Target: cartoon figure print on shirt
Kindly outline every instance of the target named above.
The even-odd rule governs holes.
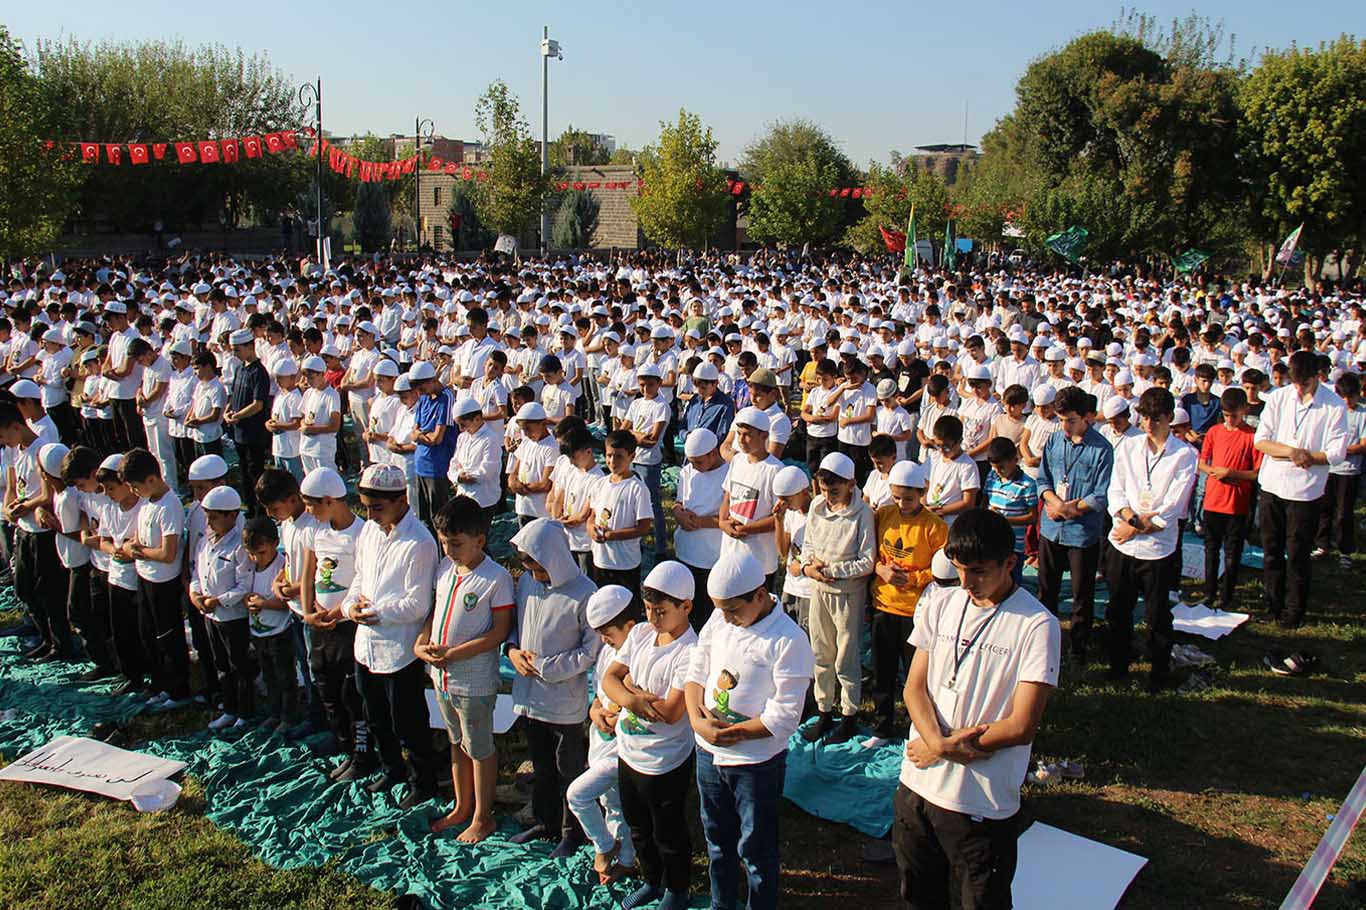
[[[738,686],[739,679],[737,674],[730,670],[724,668],[718,676],[716,682],[716,687],[713,691],[714,707],[709,711],[715,719],[722,722],[732,724],[746,721],[751,718],[731,710],[729,705],[730,691]]]
[[[333,575],[338,565],[336,560],[331,557],[325,557],[318,562],[318,570],[315,582],[315,587],[318,593],[338,593],[347,590],[334,582]]]

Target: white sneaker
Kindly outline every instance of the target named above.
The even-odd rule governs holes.
[[[208,723],[208,729],[212,731],[217,731],[234,724],[240,719],[233,715],[224,713]]]
[[[862,741],[861,746],[865,749],[876,749],[891,742],[891,740],[880,736],[872,736]]]
[[[190,706],[195,703],[193,698],[189,696],[179,699],[173,699],[168,696],[165,700],[158,703],[154,707],[159,710],[174,710]]]
[[[232,730],[238,730],[243,729],[249,726],[248,722],[243,718],[239,718],[228,728]]]
[[[170,696],[168,692],[162,691],[148,698],[143,704],[149,708],[158,707],[170,700]]]
[[[1321,547],[1316,547],[1310,552],[1311,559],[1319,559],[1326,555],[1326,549]]]

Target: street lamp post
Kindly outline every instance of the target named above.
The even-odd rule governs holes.
[[[542,63],[542,95],[543,105],[541,159],[541,175],[544,182],[548,174],[548,62],[552,56],[563,61],[562,46],[548,37],[548,26],[544,26],[540,48]],[[549,244],[550,220],[548,205],[548,199],[543,199],[541,218],[541,251],[543,256],[548,254]]]
[[[422,149],[425,139],[429,145],[434,138],[434,124],[432,119],[415,118],[415,150],[417,157],[417,164],[415,181],[414,216],[414,234],[415,242],[414,251],[420,254],[421,238],[421,223],[420,208],[421,204],[420,183],[421,174],[423,170]]]
[[[316,252],[319,265],[323,263],[323,146],[323,132],[321,78],[315,83],[306,83],[301,86],[298,93],[300,103],[306,110],[310,103],[315,105],[315,114],[314,125],[317,154],[316,171]]]

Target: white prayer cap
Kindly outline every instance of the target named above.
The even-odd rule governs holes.
[[[1174,415],[1171,424],[1172,426],[1187,425],[1191,423],[1191,419],[1187,410],[1180,406],[1174,408]]]
[[[794,465],[788,465],[779,470],[772,481],[773,493],[777,496],[789,496],[794,495],[809,487],[810,481],[806,474],[801,468]]]
[[[1045,384],[1035,388],[1032,393],[1032,399],[1035,405],[1046,405],[1051,404],[1055,401],[1057,392],[1054,386],[1050,384]]]
[[[193,350],[188,340],[182,339],[175,342],[170,346],[169,350],[171,354],[177,354],[188,357],[192,356]]]
[[[933,576],[936,580],[953,581],[958,581],[957,572],[945,549],[941,548],[932,556],[931,571]]]
[[[636,370],[636,379],[647,378],[661,379],[661,375],[657,365],[651,363],[642,366]]]
[[[692,600],[695,595],[695,581],[690,570],[681,563],[673,560],[666,560],[655,565],[645,579],[643,587],[659,591],[678,601]]]
[[[1116,395],[1107,399],[1102,408],[1102,414],[1107,419],[1112,419],[1129,410],[1129,402],[1120,396]]]
[[[326,372],[327,367],[325,361],[319,355],[310,355],[303,360],[302,367],[303,371],[321,373]]]
[[[704,381],[715,382],[719,381],[719,372],[715,365],[708,362],[701,362],[694,370],[692,375],[694,380],[699,381]]]
[[[589,597],[586,607],[586,617],[589,625],[595,629],[600,629],[617,617],[630,606],[633,596],[631,591],[621,585],[609,584],[598,589]]]
[[[986,365],[978,363],[969,363],[964,370],[964,377],[969,381],[990,381],[992,377],[989,369]]]
[[[202,501],[202,506],[205,510],[234,512],[240,510],[242,503],[240,495],[236,489],[229,485],[223,485],[214,488],[208,492]]]
[[[360,479],[359,488],[363,491],[388,492],[401,492],[406,490],[406,481],[403,470],[396,465],[388,464],[373,464],[365,469]]]
[[[483,408],[481,404],[476,398],[464,398],[457,402],[455,409],[455,417],[463,417],[481,413]]]
[[[39,449],[39,462],[43,471],[53,477],[60,478],[62,463],[69,450],[67,446],[61,443],[48,443]]]
[[[399,370],[397,365],[392,360],[384,359],[379,362],[374,368],[374,372],[376,376],[395,378],[399,375]]]
[[[753,555],[746,551],[737,553],[729,553],[722,555],[712,567],[707,583],[707,591],[713,601],[745,596],[766,585],[766,577],[762,566]]]
[[[928,472],[926,466],[912,461],[903,460],[895,463],[890,471],[888,480],[889,486],[897,486],[916,489],[923,489],[927,486]]]
[[[716,450],[719,443],[714,432],[706,428],[698,428],[689,433],[685,440],[684,447],[685,456],[690,458],[699,457]]]
[[[207,454],[195,459],[189,466],[188,475],[190,481],[204,481],[221,479],[228,474],[228,466],[226,462],[219,454]]]
[[[1114,377],[1113,384],[1117,387],[1127,385],[1133,385],[1134,381],[1132,373],[1127,370],[1119,370]]]
[[[548,419],[547,414],[543,406],[537,402],[531,401],[521,406],[515,416],[517,420],[522,422],[535,421],[543,421]]]
[[[770,422],[768,417],[764,412],[753,406],[749,406],[740,410],[733,421],[736,425],[749,427],[759,432],[768,433],[770,428]]]
[[[239,329],[231,333],[229,340],[231,345],[235,346],[248,345],[253,343],[254,339],[254,335],[252,331],[248,329]]]
[[[117,472],[121,468],[124,456],[122,453],[115,453],[106,457],[100,464],[100,470]]]
[[[299,365],[291,358],[283,358],[276,363],[274,371],[276,377],[297,375],[299,371]]]
[[[300,486],[300,491],[302,495],[314,498],[321,498],[346,499],[346,486],[344,480],[336,470],[325,467],[317,467],[310,471],[304,478]]]
[[[436,372],[434,367],[429,361],[418,361],[411,366],[408,372],[409,379],[413,384],[436,378]]]
[[[843,453],[833,452],[824,456],[819,466],[819,470],[831,473],[846,480],[852,480],[855,476],[855,467],[851,458]]]
[[[37,384],[30,380],[26,379],[21,379],[12,384],[9,390],[12,395],[16,398],[25,399],[37,399],[41,398],[41,393]]]

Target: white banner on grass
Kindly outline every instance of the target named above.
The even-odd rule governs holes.
[[[90,738],[61,736],[19,758],[0,771],[0,780],[50,785],[93,793],[119,800],[129,800],[134,789],[144,783],[168,778],[184,769],[187,764],[121,749]]]

